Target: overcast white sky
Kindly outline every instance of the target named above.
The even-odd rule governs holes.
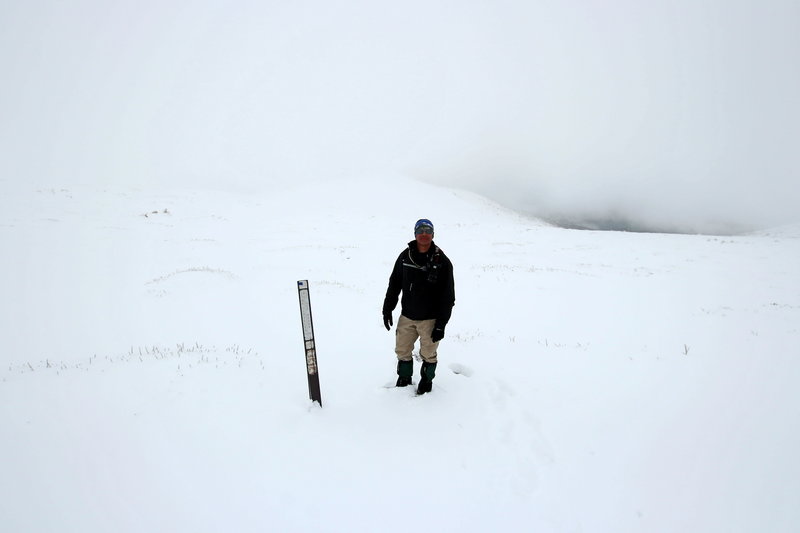
[[[261,1],[6,1],[0,4],[0,185],[7,187],[22,183],[168,186],[263,187],[289,179],[408,173],[433,181],[473,188],[518,208],[552,216],[624,216],[646,224],[683,224],[702,229],[727,224],[756,225],[795,222],[800,195],[800,2],[787,0],[559,1]]]

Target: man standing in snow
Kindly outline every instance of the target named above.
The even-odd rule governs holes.
[[[438,246],[433,242],[434,228],[431,220],[421,219],[416,222],[414,229],[415,238],[398,257],[391,274],[383,306],[383,322],[388,331],[393,324],[392,313],[397,304],[399,296],[402,290],[401,311],[396,330],[396,353],[398,360],[397,370],[398,378],[396,386],[402,387],[412,384],[413,366],[412,353],[416,339],[420,339],[420,354],[423,360],[417,394],[423,394],[431,391],[437,363],[437,349],[451,315],[455,300],[453,270],[452,263]]]

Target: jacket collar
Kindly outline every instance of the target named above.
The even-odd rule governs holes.
[[[431,242],[431,246],[428,252],[422,253],[418,251],[416,240],[413,240],[408,243],[408,256],[410,261],[416,264],[415,257],[419,260],[425,259],[427,263],[427,257],[440,252],[434,241]]]

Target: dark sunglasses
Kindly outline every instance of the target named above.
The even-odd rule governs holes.
[[[415,235],[426,234],[432,235],[433,233],[433,228],[432,228],[428,226],[419,226],[415,231]]]

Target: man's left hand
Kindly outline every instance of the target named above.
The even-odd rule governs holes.
[[[444,338],[444,327],[435,327],[431,335],[431,338],[434,343],[438,342],[442,339]]]

